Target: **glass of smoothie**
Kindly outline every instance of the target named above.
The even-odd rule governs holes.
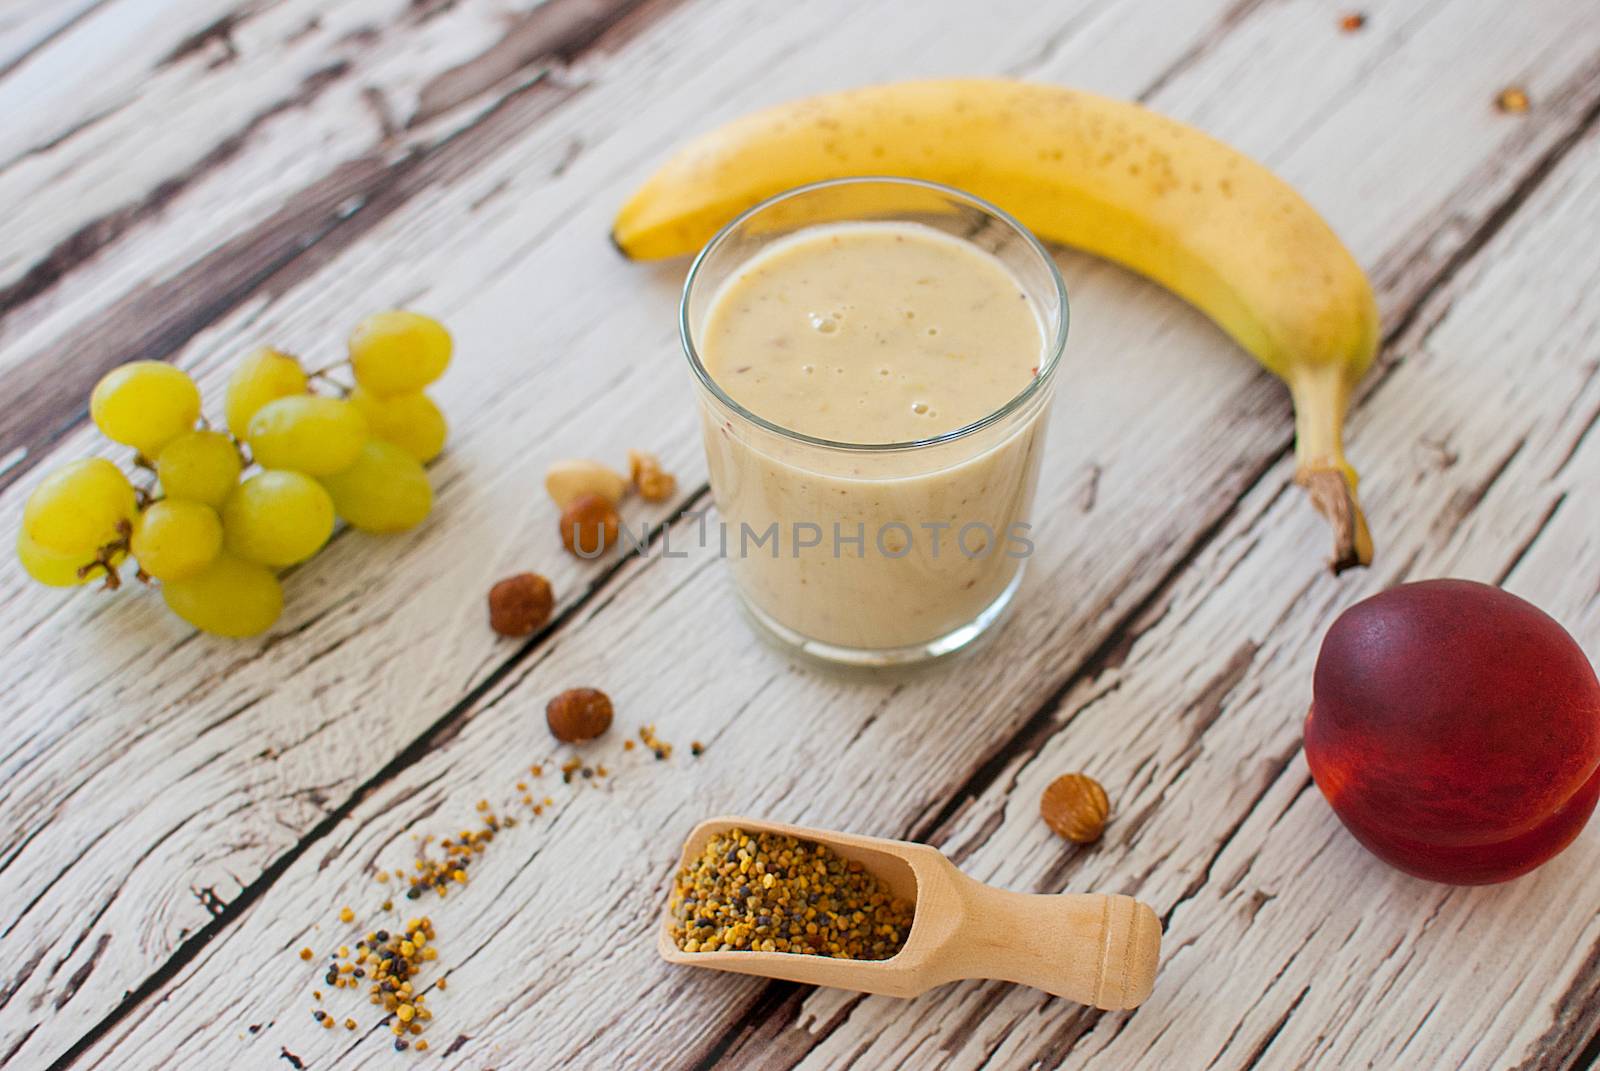
[[[1030,514],[1055,372],[1068,330],[1065,286],[1048,252],[1019,223],[994,206],[952,188],[909,179],[871,178],[822,182],[781,194],[739,216],[706,245],[688,273],[679,317],[683,346],[697,382],[710,480],[720,522],[715,545],[730,561],[738,594],[758,627],[787,647],[825,661],[871,666],[903,664],[947,654],[968,645],[999,619],[1018,587],[1036,538]]]

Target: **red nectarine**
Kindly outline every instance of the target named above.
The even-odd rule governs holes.
[[[1351,834],[1379,857],[1410,874],[1441,882],[1477,884],[1506,880],[1531,870],[1564,849],[1585,825],[1600,794],[1600,682],[1580,647],[1558,623],[1528,602],[1492,586],[1461,580],[1434,580],[1403,585],[1360,602],[1343,612],[1325,636],[1315,670],[1313,702],[1305,724],[1305,751],[1315,781]]]

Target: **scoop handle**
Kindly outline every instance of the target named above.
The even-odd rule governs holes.
[[[1152,990],[1159,960],[1161,924],[1151,907],[1126,895],[1072,894],[1036,895],[997,889],[973,880],[967,892],[968,908],[959,935],[947,946],[966,962],[955,965],[964,976],[1004,980],[1027,985],[1104,1010],[1130,1009],[1142,1003]]]

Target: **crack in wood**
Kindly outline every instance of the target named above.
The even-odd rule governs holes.
[[[1262,991],[1239,1018],[1216,1053],[1206,1066],[1208,1071],[1216,1067],[1243,1029],[1246,1022],[1282,979],[1288,968],[1309,943],[1313,935],[1308,934],[1298,947],[1288,956]],[[1254,1049],[1248,1066],[1256,1066],[1265,1050],[1276,1037],[1310,989],[1308,984],[1264,1038]]]
[[[1055,31],[1047,36],[1032,55],[1008,68],[1004,72],[1008,77],[1023,78],[1033,71],[1050,63],[1061,49],[1077,36],[1078,32],[1114,4],[1108,3],[1098,8],[1088,9],[1070,19]]]
[[[1264,6],[1267,0],[1238,0],[1202,35],[1182,54],[1145,87],[1135,99],[1141,103],[1146,103],[1188,70],[1192,68],[1221,42],[1227,38],[1236,27],[1256,11]]]
[[[1063,701],[1082,682],[1094,680],[1109,667],[1120,662],[1143,635],[1159,623],[1164,614],[1152,614],[1209,545],[1214,541],[1258,482],[1279,462],[1281,455],[1276,455],[1253,469],[1241,491],[1204,527],[1173,563],[1165,569],[1150,591],[1114,622],[1103,639],[1081,662],[1072,667],[1012,736],[1002,741],[931,817],[907,832],[908,839],[926,841],[943,828],[967,799],[979,797],[997,779],[1001,772],[1021,755],[1036,753],[1040,746],[1063,727],[1053,723]]]
[[[1600,124],[1600,94],[1596,94],[1574,123],[1554,139],[1550,146],[1528,168],[1486,216],[1444,260],[1417,294],[1383,332],[1383,350],[1401,349],[1394,344],[1410,335],[1426,313],[1435,312],[1432,302],[1504,227],[1520,208],[1542,185],[1564,158]],[[1421,251],[1390,269],[1386,265],[1373,274],[1389,283],[1406,274],[1412,261],[1427,258],[1431,235],[1425,235],[1414,245]],[[1567,93],[1594,92],[1595,83],[1600,82],[1600,59],[1574,80]],[[1432,234],[1436,235],[1449,222],[1433,220]],[[1428,331],[1425,327],[1417,336],[1424,339]]]
[[[1534,529],[1528,536],[1513,552],[1504,568],[1499,572],[1494,581],[1496,586],[1503,586],[1522,564],[1542,536],[1548,529],[1568,499],[1568,492],[1562,492],[1554,500],[1547,509]]]
[[[53,1002],[54,1008],[59,1012],[74,997],[92,972],[110,942],[112,935],[108,933],[102,933],[97,940],[93,951],[87,960],[72,973],[63,989]]]
[[[59,1071],[68,1067],[174,977],[222,932],[230,927],[317,843],[330,835],[364,801],[459,732],[472,717],[475,704],[498,686],[565,624],[576,619],[617,574],[624,572],[631,558],[621,557],[607,565],[584,593],[562,610],[546,629],[525,642],[385,764],[353,790],[347,798],[331,810],[289,848],[268,863],[255,878],[193,935],[188,937],[136,987],[126,992],[123,998],[49,1065],[49,1071]],[[670,515],[644,539],[646,551],[695,503],[691,498]],[[141,858],[148,855],[184,823],[165,833]],[[116,897],[101,907],[96,919],[107,910]]]
[[[372,154],[346,162],[289,198],[283,208],[157,286],[133,290],[83,328],[0,375],[0,387],[12,401],[0,418],[0,456],[21,449],[24,454],[0,475],[0,491],[31,470],[49,446],[79,426],[88,415],[83,401],[93,383],[114,365],[137,359],[166,359],[198,333],[252,298],[278,293],[313,273],[425,189],[467,173],[510,134],[531,124],[583,89],[534,80],[512,89],[470,122],[435,143],[386,162]],[[253,132],[282,111],[303,106],[352,68],[342,59],[307,77],[298,93],[267,108],[184,173],[159,185],[148,197],[80,228],[14,283],[0,290],[0,322],[171,203],[180,193],[240,151]],[[551,39],[551,56],[569,61],[589,48],[625,40],[678,0],[582,0],[592,8],[588,18],[570,18]],[[128,324],[136,325],[137,338],[127,338]],[[610,12],[609,21],[598,16],[601,7]]]
[[[1241,643],[1221,669],[1202,689],[1196,699],[1181,713],[1180,722],[1189,722],[1189,736],[1179,758],[1196,753],[1204,736],[1222,714],[1228,698],[1247,674],[1261,648],[1261,644],[1253,639]]]
[[[1433,526],[1435,534],[1454,530],[1477,509],[1527,445],[1527,435],[1519,437],[1494,465],[1485,477],[1472,487],[1462,489],[1456,492],[1436,519]]]
[[[703,1050],[694,1061],[686,1066],[694,1071],[710,1071],[748,1045],[760,1042],[764,1063],[771,1068],[794,1068],[814,1045],[802,1047],[787,1064],[781,1062],[789,1055],[776,1049],[791,1032],[788,1027],[797,1020],[800,1007],[810,988],[791,982],[772,981],[758,986],[750,997],[742,1014]],[[826,1038],[834,1028],[848,1018],[848,1012],[861,998],[847,1003],[846,1011],[829,1024],[829,1029],[809,1036],[818,1042]]]
[[[215,917],[227,910],[227,901],[216,895],[216,888],[207,884],[205,888],[190,888],[189,892],[194,893],[195,898],[211,917]]]
[[[952,1053],[972,1035],[1005,997],[1010,989],[1007,985],[990,982],[982,986],[980,995],[960,1021],[949,1031],[940,1047],[945,1053]],[[997,1048],[1004,1043],[1006,1035],[1002,1035],[986,1055],[982,1065],[987,1065]]]
[[[238,58],[238,50],[233,38],[233,31],[255,13],[246,7],[226,13],[194,33],[183,39],[164,57],[157,64],[158,69],[176,64],[195,54],[207,49],[214,43],[221,46],[223,56],[211,62],[210,66],[217,66]]]
[[[1232,875],[1222,881],[1217,888],[1219,896],[1225,897],[1233,893],[1243,882],[1250,872],[1260,855],[1261,847],[1259,846],[1236,869]],[[1311,789],[1315,783],[1308,773],[1294,792],[1269,825],[1269,830],[1276,829],[1291,812],[1298,803]],[[1262,895],[1259,889],[1253,896]],[[1275,898],[1276,893],[1268,898]]]
[[[13,1057],[23,1048],[42,1024],[35,1022],[22,1034],[0,1059],[0,1066],[8,1065]]]
[[[306,75],[295,92],[255,114],[239,130],[223,139],[189,168],[157,185],[143,199],[121,207],[87,223],[61,241],[14,282],[0,289],[0,327],[18,309],[49,291],[70,272],[87,263],[140,224],[161,214],[168,205],[214,170],[236,157],[255,133],[273,119],[289,111],[309,106],[330,86],[350,72],[351,64],[341,59]],[[59,375],[60,363],[51,361],[49,367]],[[0,441],[10,445],[10,436],[0,432]]]
[[[594,45],[609,29],[642,4],[645,0],[548,0],[511,22],[503,35],[486,50],[435,76],[420,89],[416,110],[405,126],[416,128],[467,103],[541,63],[567,63]]]
[[[980,796],[1018,756],[1034,752],[1061,727],[1051,725],[1058,706],[1080,681],[1094,678],[1119,651],[1123,657],[1153,624],[1139,625],[1142,616],[1154,607],[1222,533],[1244,502],[1295,448],[1291,436],[1277,452],[1257,465],[1241,489],[1211,523],[1202,530],[1144,598],[1115,623],[1095,650],[1054,689],[1018,729],[987,757],[932,816],[906,834],[909,839],[933,843],[934,837]],[[1372,396],[1398,365],[1392,357],[1433,304],[1539,188],[1560,163],[1600,121],[1600,98],[1598,94],[1576,123],[1558,137],[1416,291],[1383,334],[1382,350],[1392,356],[1390,361],[1379,359],[1352,405],[1352,411]],[[1278,781],[1299,752],[1298,745],[1278,759],[1254,801],[1224,836],[1198,879],[1162,915],[1163,930],[1169,929],[1174,913],[1205,886],[1213,866],[1243,826],[1254,807]],[[748,1029],[741,1022],[715,1041],[694,1067],[707,1069],[730,1052],[735,1040]],[[1304,997],[1308,986],[1276,1027],[1259,1045],[1251,1066],[1260,1059]],[[1261,4],[1261,0],[1241,0],[1223,19],[1238,22]],[[1137,98],[1148,100],[1178,71],[1170,69]],[[786,990],[792,983],[770,981],[754,999],[761,1003],[769,992]],[[1209,45],[1198,46],[1174,65],[1179,68],[1196,60]],[[809,1053],[825,1042],[831,1031],[810,1035]],[[1089,1027],[1075,1016],[1072,1043]],[[1599,1030],[1587,1046],[1600,1053]],[[1593,82],[1587,74],[1578,84]]]
[[[74,861],[68,861],[22,909],[0,935],[0,939],[10,935],[23,920],[65,875],[73,869]],[[75,859],[90,851],[111,832],[108,826],[79,849],[75,855]],[[49,828],[57,813],[53,811],[51,816],[28,836],[29,841],[40,831]],[[6,865],[20,854],[24,846],[19,846],[17,853],[6,860]],[[4,1007],[6,1000],[3,990],[0,990],[0,1008]],[[1,874],[5,867],[0,867]]]
[[[1562,456],[1553,471],[1555,475],[1560,475],[1575,457],[1596,427],[1600,425],[1600,407],[1596,407],[1590,414],[1584,425],[1576,436],[1568,449]],[[1600,369],[1600,361],[1591,367],[1591,381]]]
[[[1275,1041],[1310,991],[1311,987],[1308,983],[1269,1031],[1260,1041],[1245,1064],[1241,1066],[1241,1071],[1247,1071],[1258,1066],[1268,1050]]]
[[[1218,861],[1231,845],[1260,803],[1279,781],[1302,748],[1296,743],[1270,765],[1259,790],[1240,812],[1240,816],[1226,830],[1199,873],[1161,916],[1162,931],[1168,931],[1177,912],[1184,904],[1194,899],[1210,881],[1212,871]]]
[[[1424,298],[1434,292],[1439,287],[1431,287],[1423,294]],[[1408,312],[1411,312],[1412,315],[1419,308],[1418,304],[1411,304],[1410,309],[1408,309]],[[1469,258],[1465,258],[1460,260],[1458,264],[1464,264],[1469,263],[1470,259],[1470,255]],[[1234,506],[1229,506],[1229,512],[1232,512],[1233,507],[1237,507],[1238,501],[1235,501]],[[1448,282],[1448,278],[1444,280],[1434,280],[1441,284],[1447,282]],[[1132,618],[1126,618],[1119,624],[1126,624],[1126,621],[1130,621]],[[941,816],[936,816],[936,820],[942,821]],[[1258,479],[1264,479],[1264,471],[1262,474]],[[1510,213],[1506,213],[1506,218],[1509,218]],[[514,658],[519,658],[523,655],[517,655],[519,656],[514,656]],[[1240,496],[1240,501],[1242,501],[1242,496]],[[602,580],[602,583],[605,583],[605,580]],[[1554,163],[1551,164],[1554,165]],[[1482,243],[1479,244],[1482,245]],[[1402,325],[1403,328],[1403,322]],[[1048,704],[1045,705],[1048,706]],[[1002,766],[1003,769],[1003,763]],[[176,956],[176,954],[173,955]],[[1304,996],[1304,994],[1301,995]],[[941,814],[942,816],[942,811]],[[275,876],[274,879],[275,881]],[[259,878],[258,881],[259,883]]]
[[[46,947],[41,944],[30,958],[21,964],[18,970],[0,989],[0,1009],[5,1008],[44,959]]]
[[[267,694],[259,694],[216,719],[203,726],[196,735],[197,740],[228,723],[252,709],[267,698]]]
[[[2,80],[34,58],[103,8],[116,0],[98,0],[55,27],[44,36],[9,61],[0,65],[0,80]]]
[[[21,150],[0,165],[0,175],[26,160],[51,152],[73,138],[95,127],[116,115],[133,102],[133,97],[126,97],[77,121],[55,135]]]
[[[1085,1035],[1096,1029],[1109,1013],[1089,1007],[1080,1007],[1067,1013],[1062,1026],[1036,1048],[1037,1052],[1046,1053],[1048,1059],[1058,1063],[1065,1058]],[[1113,1037],[1132,1021],[1136,1013],[1128,1012],[1117,1016]]]

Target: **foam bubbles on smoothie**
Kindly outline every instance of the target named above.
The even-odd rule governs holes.
[[[786,427],[825,438],[855,442],[896,442],[917,439],[968,424],[1015,394],[1038,363],[1043,339],[1037,318],[1014,297],[1020,286],[1000,262],[959,239],[903,224],[852,224],[795,236],[762,250],[706,312],[702,349],[708,372],[743,406]],[[735,371],[753,365],[749,375]]]
[[[835,310],[827,314],[813,312],[809,314],[809,320],[813,329],[822,334],[832,334],[838,331],[839,325],[844,319],[844,312]]]

